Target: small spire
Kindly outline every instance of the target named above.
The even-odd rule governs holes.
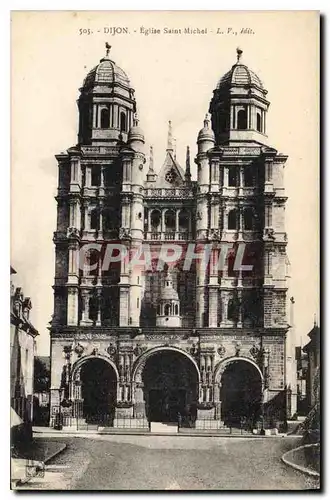
[[[153,146],[150,146],[149,166],[149,168],[147,174],[147,182],[155,182],[157,175],[154,170],[154,161],[153,150]]]
[[[190,150],[189,146],[187,146],[186,153],[186,164],[185,178],[188,183],[191,179],[190,162]]]
[[[154,167],[153,150],[153,146],[150,146],[150,150],[149,167],[149,172],[152,173],[154,172]]]
[[[176,159],[176,148],[177,144],[176,142],[176,138],[173,138],[173,147],[174,159]]]
[[[133,122],[133,126],[136,127],[137,127],[139,123],[139,119],[137,111],[134,115]]]
[[[168,136],[167,147],[167,151],[173,151],[172,127],[171,121],[169,121],[168,124]]]
[[[207,112],[204,119],[204,126],[205,128],[209,128],[209,122],[210,124],[209,115]]]
[[[106,56],[108,59],[109,55],[109,54],[111,47],[108,42],[105,43],[106,51]]]
[[[316,313],[314,313],[314,327],[316,327],[317,326]]]
[[[242,57],[243,50],[241,50],[238,46],[236,50],[237,54],[237,63],[241,62],[240,61],[241,55]]]

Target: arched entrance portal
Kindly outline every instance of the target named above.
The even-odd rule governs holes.
[[[240,426],[243,421],[252,424],[256,422],[260,415],[262,399],[262,382],[260,373],[257,368],[253,364],[243,360],[236,360],[227,365],[223,372],[221,380],[221,390],[220,394],[221,400],[221,415],[222,419],[226,425],[236,426]]]
[[[80,371],[81,391],[81,395],[83,402],[83,415],[87,423],[96,423],[113,420],[115,410],[116,394],[116,374],[111,365],[102,359],[95,358],[87,360],[81,367]]]
[[[190,360],[184,355],[175,351],[164,351],[156,352],[147,359],[142,375],[144,387],[144,397],[146,405],[146,413],[149,421],[158,422],[178,422],[178,413],[181,414],[183,421],[193,421],[196,417],[196,406],[198,398],[198,376],[196,368]]]

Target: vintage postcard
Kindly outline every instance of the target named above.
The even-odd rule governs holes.
[[[123,12],[17,11],[11,13],[11,161],[12,197],[11,258],[11,485],[14,490],[187,490],[303,490],[320,488],[320,426],[319,213],[319,13],[315,11],[233,11]]]

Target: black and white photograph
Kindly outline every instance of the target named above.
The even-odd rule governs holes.
[[[16,11],[11,13],[11,244],[10,267],[10,484],[12,490],[131,491],[299,491],[320,489],[320,323],[319,157],[320,13],[316,11]]]

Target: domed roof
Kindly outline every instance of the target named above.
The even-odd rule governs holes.
[[[237,62],[219,81],[216,88],[221,89],[225,87],[229,87],[233,85],[242,86],[254,86],[264,90],[264,87],[259,77],[251,70],[244,64],[240,63],[240,59],[242,54],[242,50],[237,48]]]
[[[129,129],[128,136],[128,141],[137,140],[144,140],[144,133],[141,127],[139,127],[139,121],[136,114],[133,122],[133,126]]]
[[[165,281],[164,285],[161,290],[160,296],[160,300],[174,300],[178,301],[179,299],[177,291],[173,288],[173,283],[172,278],[170,273],[167,273],[169,274],[165,277]]]
[[[130,87],[130,82],[128,77],[124,71],[113,61],[109,57],[107,48],[107,55],[100,60],[99,64],[90,71],[86,77],[83,84],[83,88],[88,88],[92,87],[96,85],[107,85],[115,83],[121,84],[127,87]]]
[[[198,141],[206,140],[209,141],[215,141],[215,137],[213,129],[209,126],[210,121],[209,120],[208,114],[206,114],[204,121],[204,127],[199,131],[198,136]]]

